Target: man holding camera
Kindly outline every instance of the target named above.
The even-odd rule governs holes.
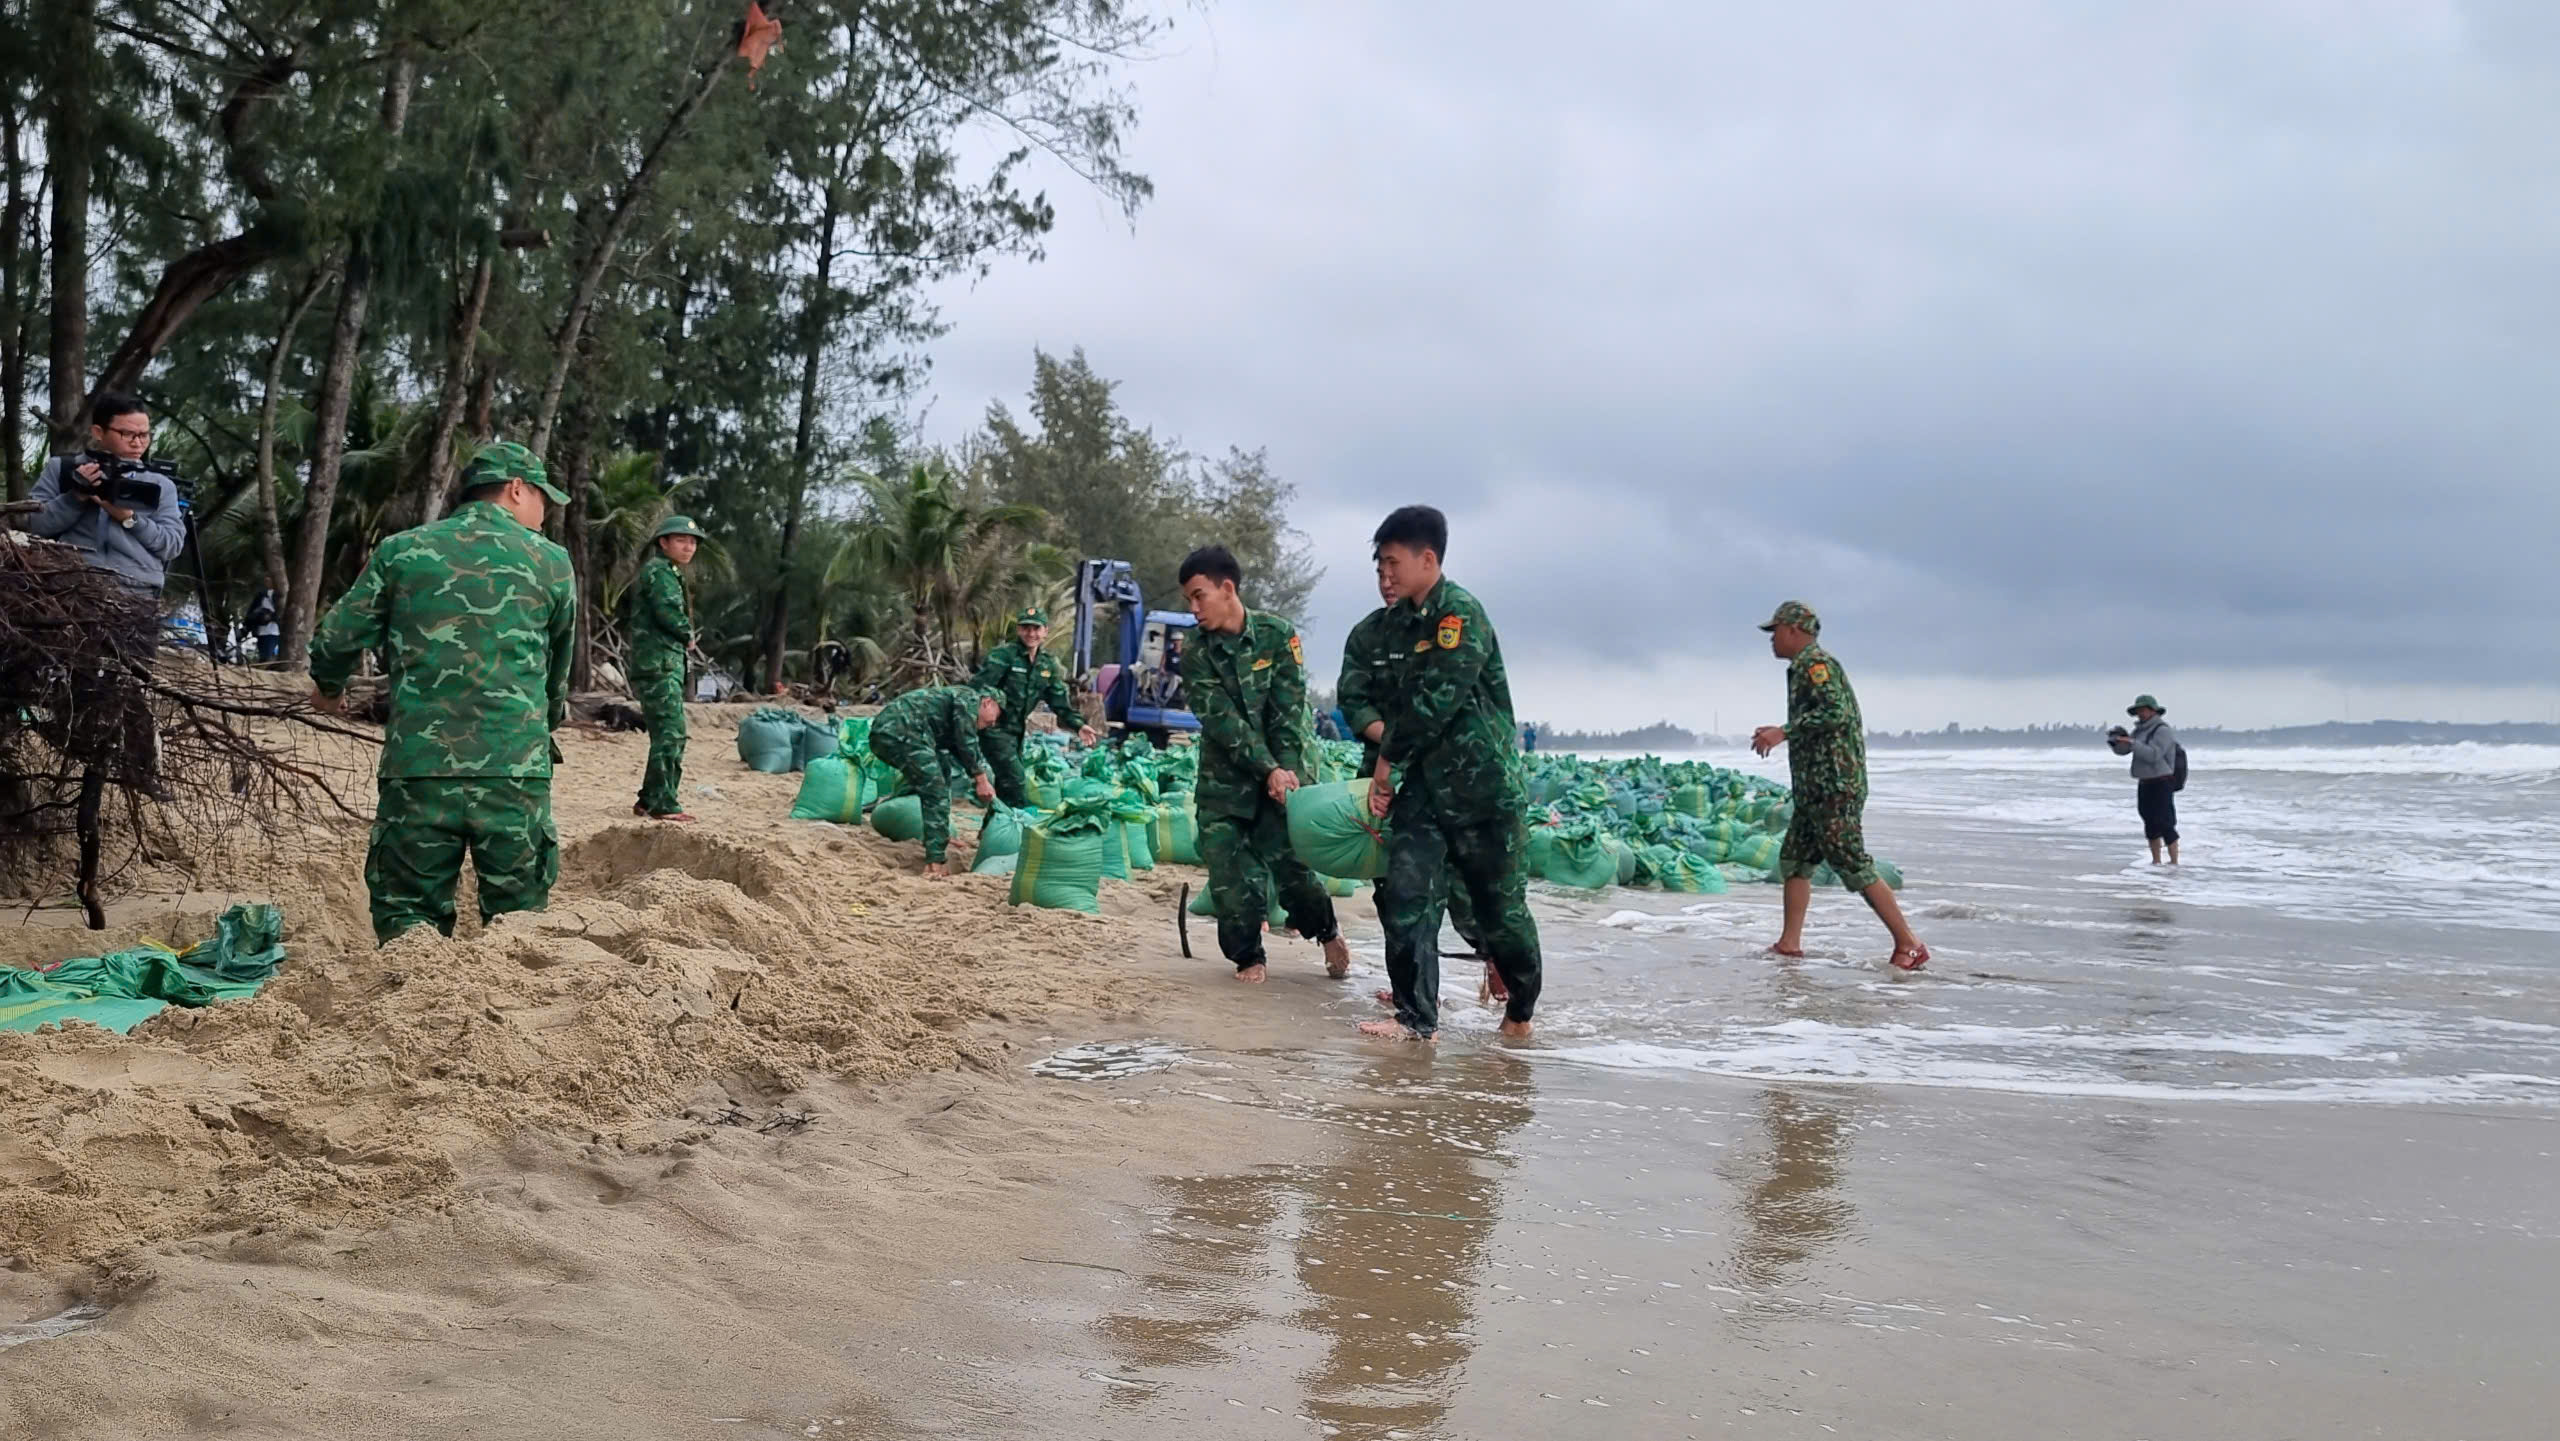
[[[183,551],[187,532],[174,479],[144,460],[152,436],[149,417],[132,397],[109,393],[93,402],[90,447],[85,454],[57,457],[46,464],[31,496],[38,506],[30,526],[36,535],[69,543],[84,552],[90,565],[157,599],[163,587],[167,565]]]

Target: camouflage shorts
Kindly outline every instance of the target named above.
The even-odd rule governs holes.
[[[1819,868],[1827,864],[1847,890],[1863,891],[1881,878],[1864,844],[1862,824],[1863,799],[1824,803],[1799,797],[1781,847],[1779,872],[1782,879],[1813,878]]]

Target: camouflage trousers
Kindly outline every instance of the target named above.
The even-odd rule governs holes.
[[[1526,827],[1518,816],[1456,823],[1443,818],[1425,797],[1409,790],[1398,794],[1390,816],[1388,874],[1380,884],[1379,903],[1387,965],[1398,1021],[1422,1035],[1436,1034],[1440,980],[1439,940],[1443,915],[1453,895],[1462,892],[1472,913],[1477,951],[1493,964],[1509,992],[1505,1017],[1518,1023],[1532,1020],[1542,983],[1541,941],[1527,901]]]
[[[545,909],[560,868],[549,778],[435,777],[379,780],[377,813],[364,868],[376,941],[383,944],[416,925],[430,925],[450,937],[456,920],[456,891],[467,852],[476,874],[479,915],[484,923],[502,913]]]
[[[1480,958],[1488,955],[1475,915],[1473,903],[1463,885],[1447,885],[1445,889],[1445,911],[1449,927],[1455,929],[1470,950]],[[1372,883],[1373,901],[1383,929],[1388,916],[1386,881],[1382,879]]]
[[[921,839],[928,864],[945,863],[950,833],[951,792],[947,782],[941,751],[931,741],[873,729],[869,741],[873,755],[898,770],[904,781],[902,792],[919,797],[921,813]]]
[[[1221,953],[1239,969],[1265,964],[1264,929],[1274,895],[1294,931],[1321,944],[1340,934],[1332,900],[1320,879],[1290,848],[1285,808],[1264,798],[1250,818],[1210,814],[1198,815],[1198,844],[1214,902]]]
[[[684,699],[684,672],[680,669],[635,673],[631,678],[650,739],[646,766],[638,797],[639,807],[652,816],[681,813],[681,777],[688,730]]]
[[[1022,755],[1024,735],[1000,725],[979,733],[979,740],[997,796],[1008,806],[1018,809],[1031,807],[1032,801],[1027,774]]]
[[[1835,797],[1808,797],[1799,792],[1794,801],[1795,808],[1781,846],[1779,872],[1781,879],[1812,878],[1821,866],[1827,864],[1848,890],[1861,892],[1881,879],[1864,843],[1862,825],[1864,795],[1852,794]]]

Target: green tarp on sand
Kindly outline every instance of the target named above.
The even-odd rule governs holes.
[[[0,1031],[29,1031],[45,1024],[79,1019],[122,1034],[171,1004],[193,1007],[254,996],[285,959],[282,913],[272,904],[234,905],[219,918],[214,936],[180,953],[154,945],[65,961],[47,971],[0,967]]]

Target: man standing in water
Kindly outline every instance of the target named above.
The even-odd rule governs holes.
[[[2137,783],[2137,805],[2153,865],[2162,864],[2165,845],[2167,864],[2178,865],[2180,836],[2177,826],[2175,797],[2180,746],[2173,729],[2165,723],[2165,710],[2153,695],[2143,694],[2127,710],[2136,721],[2125,752],[2131,757],[2131,774]]]
[[[1774,655],[1789,662],[1789,719],[1784,726],[1760,726],[1753,736],[1753,750],[1764,757],[1781,745],[1789,746],[1794,812],[1781,848],[1784,910],[1783,933],[1771,950],[1782,956],[1802,956],[1802,929],[1810,901],[1812,875],[1826,862],[1847,888],[1860,893],[1887,927],[1896,945],[1890,963],[1903,970],[1919,970],[1931,958],[1928,949],[1908,927],[1890,887],[1881,879],[1863,843],[1862,814],[1868,790],[1862,716],[1844,670],[1817,643],[1821,622],[1808,606],[1792,600],[1781,605],[1766,625]]]
[[[672,822],[692,822],[681,801],[682,764],[688,736],[684,686],[687,656],[695,640],[689,605],[680,571],[693,561],[704,532],[687,516],[671,515],[655,530],[650,552],[625,599],[630,680],[641,708],[649,742],[644,775],[633,810],[636,816]]]
[[[1372,537],[1384,591],[1395,594],[1387,639],[1404,677],[1383,707],[1385,724],[1372,774],[1370,810],[1390,820],[1389,868],[1382,894],[1386,955],[1396,1019],[1363,1024],[1365,1034],[1429,1040],[1437,1033],[1439,976],[1438,942],[1444,896],[1454,880],[1471,901],[1482,947],[1508,989],[1503,1036],[1528,1039],[1543,977],[1539,936],[1526,899],[1526,795],[1518,749],[1519,733],[1496,635],[1480,603],[1441,572],[1448,527],[1441,511],[1412,505],[1391,512]]]
[[[1224,546],[1195,549],[1182,563],[1178,579],[1200,632],[1187,658],[1188,695],[1200,724],[1201,744],[1195,795],[1199,843],[1216,909],[1220,947],[1241,982],[1260,985],[1267,977],[1264,937],[1270,888],[1274,888],[1292,930],[1321,944],[1328,975],[1338,980],[1349,973],[1350,957],[1323,882],[1290,849],[1287,819],[1287,796],[1300,786],[1312,726],[1301,643],[1292,621],[1249,610],[1239,596],[1240,565]]]

